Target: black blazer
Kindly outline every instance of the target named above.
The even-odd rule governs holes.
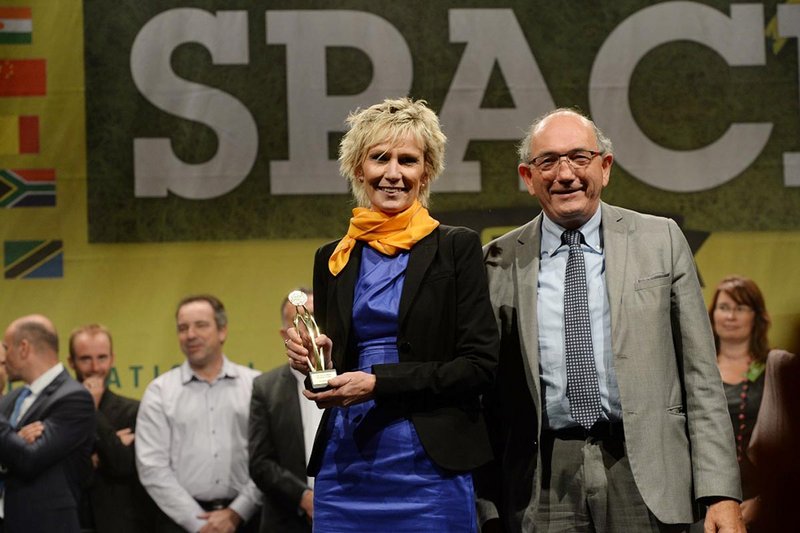
[[[296,379],[287,363],[280,367],[259,376],[253,382],[249,423],[249,475],[264,495],[260,528],[260,533],[311,533],[311,527],[299,507],[302,494],[308,487],[306,477],[305,447]]]
[[[139,481],[135,463],[135,443],[125,447],[115,432],[124,428],[134,429],[140,401],[120,396],[107,389],[101,399],[96,415],[96,431],[95,450],[98,454],[99,464],[87,493],[89,498],[95,529],[98,533],[145,533],[151,531],[155,524],[156,506]]]
[[[480,394],[491,386],[494,380],[499,344],[497,327],[491,307],[479,238],[475,232],[465,228],[440,226],[412,247],[399,306],[397,344],[400,363],[373,366],[376,377],[375,399],[378,404],[392,407],[411,420],[428,455],[438,466],[451,471],[465,472],[489,461],[492,456],[479,401]],[[358,355],[351,329],[354,288],[359,275],[361,255],[364,243],[358,241],[345,268],[335,278],[328,269],[328,261],[337,243],[333,241],[317,250],[314,268],[315,314],[321,329],[333,340],[332,359],[334,366],[340,374],[357,367]],[[328,437],[329,410],[321,420],[309,466],[311,475],[317,474]]]
[[[5,477],[5,533],[79,532],[78,505],[82,485],[91,474],[91,454],[94,437],[95,421],[94,403],[88,391],[63,371],[42,392],[18,423],[18,428],[37,420],[45,424],[45,432],[32,444],[28,444],[17,435],[9,420],[16,399],[22,389],[18,388],[0,400],[0,461],[7,469]]]

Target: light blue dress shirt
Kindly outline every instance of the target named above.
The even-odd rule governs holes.
[[[569,401],[566,395],[567,381],[565,357],[564,310],[563,306],[565,274],[569,247],[561,242],[561,235],[565,229],[543,215],[538,284],[538,338],[540,357],[540,378],[543,401],[543,427],[551,429],[561,429],[577,425],[570,415]],[[581,245],[585,259],[592,341],[604,419],[617,422],[622,418],[618,384],[614,369],[611,342],[611,316],[605,280],[605,265],[601,227],[601,211],[598,207],[596,214],[579,229],[584,236],[585,243]]]

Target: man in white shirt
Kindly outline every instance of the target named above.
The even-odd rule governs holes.
[[[51,321],[42,315],[29,315],[16,320],[5,331],[3,346],[6,352],[5,366],[11,381],[22,381],[26,384],[0,399],[0,462],[3,466],[3,528],[6,533],[79,532],[78,505],[82,485],[92,472],[90,456],[93,446],[95,423],[94,405],[90,394],[70,376],[58,359],[58,336]],[[29,424],[38,428],[28,439],[18,435],[17,429]]]
[[[258,372],[230,361],[223,353],[223,345],[227,337],[227,318],[223,304],[215,296],[199,295],[186,297],[178,305],[176,315],[178,339],[186,360],[182,365],[160,376],[149,384],[142,399],[137,419],[136,458],[140,481],[164,513],[157,528],[158,532],[185,531],[207,533],[257,530],[257,519],[252,520],[261,502],[261,495],[248,474],[247,430],[252,383]]]
[[[305,376],[285,364],[260,376],[254,381],[251,408],[249,436],[250,456],[250,475],[265,496],[261,522],[261,533],[310,533],[313,513],[313,478],[306,476],[306,468],[318,425],[323,411],[301,394]],[[290,327],[297,310],[286,297],[281,304],[282,327],[280,331],[282,339],[287,339],[286,330]],[[310,289],[298,288],[309,297],[305,307],[313,314],[313,296]]]

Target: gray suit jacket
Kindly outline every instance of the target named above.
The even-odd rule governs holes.
[[[713,496],[741,498],[733,436],[715,356],[711,330],[689,246],[675,221],[601,204],[606,283],[611,312],[612,347],[621,400],[627,452],[638,489],[651,512],[663,523],[690,523],[696,517],[694,499]],[[486,398],[492,430],[497,467],[487,478],[482,495],[494,501],[510,530],[532,531],[539,493],[541,464],[538,446],[542,420],[537,319],[537,292],[542,214],[532,221],[484,247],[491,297],[502,339],[496,392]]]

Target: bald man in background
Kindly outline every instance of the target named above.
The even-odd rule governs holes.
[[[95,417],[93,401],[88,391],[70,376],[58,359],[58,336],[52,321],[41,315],[30,315],[15,320],[5,331],[2,344],[6,352],[6,370],[11,381],[23,381],[25,386],[17,388],[0,400],[0,463],[4,466],[3,526],[5,533],[42,533],[56,531],[67,533],[79,533],[78,505],[82,485],[92,473],[90,456],[94,439]],[[43,432],[31,444],[17,434],[16,428],[35,421],[42,422]]]

